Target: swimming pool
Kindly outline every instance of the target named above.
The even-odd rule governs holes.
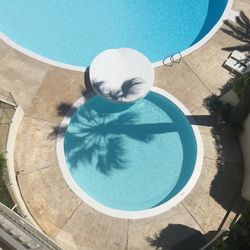
[[[5,36],[12,40],[16,44],[46,58],[67,64],[81,66],[88,66],[96,55],[102,51],[111,48],[129,47],[139,51],[145,55],[153,62],[160,61],[166,57],[181,51],[185,50],[198,42],[208,34],[222,16],[227,5],[232,0],[177,0],[173,1],[161,0],[154,1],[140,0],[131,1],[117,0],[76,0],[72,1],[64,0],[57,1],[43,0],[29,1],[31,0],[0,0],[0,7],[1,11],[0,20],[1,30]]]
[[[82,98],[75,104],[70,113],[74,111],[73,116],[66,116],[61,125],[67,129],[63,137],[58,137],[57,149],[60,166],[66,181],[73,191],[85,202],[102,213],[121,218],[141,218],[151,216],[165,211],[175,205],[189,193],[197,180],[201,170],[203,148],[198,129],[193,123],[190,114],[182,104],[172,96],[159,88],[154,88],[147,96],[133,104],[115,104],[107,101],[95,95],[86,100]]]

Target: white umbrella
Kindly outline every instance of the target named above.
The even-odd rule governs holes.
[[[105,98],[112,101],[121,102],[133,102],[140,98],[142,98],[148,93],[151,88],[153,84],[154,78],[154,71],[152,65],[148,59],[141,53],[135,50],[128,48],[121,48],[119,49],[112,49],[106,50],[99,54],[95,58],[91,64],[89,73],[91,85],[96,92]]]

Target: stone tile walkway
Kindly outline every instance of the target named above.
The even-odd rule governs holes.
[[[56,142],[53,136],[53,129],[60,124],[62,117],[57,108],[62,103],[73,103],[81,96],[81,92],[85,90],[84,77],[83,73],[58,68],[35,60],[0,42],[0,77],[1,87],[12,92],[18,103],[23,106],[25,113],[17,138],[15,156],[15,164],[19,186],[24,200],[31,214],[43,230],[66,249],[110,249],[153,249],[157,246],[175,245],[195,234],[209,238],[210,234],[218,229],[224,217],[231,208],[240,191],[242,172],[242,163],[237,141],[227,141],[225,162],[223,166],[219,168],[217,163],[218,155],[211,132],[213,127],[201,124],[200,129],[205,149],[203,169],[200,178],[191,193],[178,205],[165,213],[151,218],[136,220],[125,220],[113,218],[99,213],[82,202],[69,188],[65,182],[58,165],[56,153]],[[203,106],[204,99],[224,85],[230,77],[228,71],[221,67],[229,52],[222,50],[223,47],[237,45],[241,43],[219,30],[214,37],[203,47],[191,54],[183,58],[182,62],[171,67],[162,66],[155,69],[156,75],[154,85],[164,89],[176,97],[190,110],[197,122],[209,116],[208,112]],[[244,9],[245,13],[250,17],[250,8],[248,0],[238,0],[235,4],[236,8]],[[231,213],[224,226],[228,226],[232,219],[235,212],[233,208]]]

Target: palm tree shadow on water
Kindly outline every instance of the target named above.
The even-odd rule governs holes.
[[[97,106],[92,103],[83,109],[79,109],[78,112],[73,115],[76,109],[71,110],[71,112],[66,112],[72,105],[68,103],[61,103],[58,107],[58,115],[66,115],[70,113],[69,117],[72,115],[70,127],[64,127],[58,126],[54,127],[50,135],[51,138],[56,138],[57,136],[64,137],[64,143],[66,159],[71,163],[71,167],[75,168],[89,164],[96,167],[96,169],[105,175],[110,175],[113,170],[121,170],[127,168],[129,161],[126,156],[127,149],[126,140],[128,138],[139,141],[144,143],[148,143],[155,139],[155,135],[176,131],[178,131],[178,126],[173,123],[154,123],[140,124],[140,114],[134,111],[128,112],[122,112],[132,106],[130,105],[112,105],[113,109],[111,108],[103,112],[103,108],[102,105]],[[119,115],[116,114],[121,111]],[[115,117],[113,113],[116,113]]]
[[[111,174],[113,170],[119,170],[126,169],[130,160],[127,155],[128,150],[127,139],[135,140],[147,145],[161,134],[175,132],[179,134],[184,151],[184,162],[191,162],[190,153],[191,147],[186,147],[190,141],[190,139],[183,130],[183,117],[174,111],[171,105],[168,107],[165,102],[160,100],[157,104],[159,108],[163,110],[171,119],[171,121],[165,122],[146,123],[140,122],[141,116],[137,109],[133,109],[133,104],[114,104],[102,99],[102,103],[93,100],[101,97],[90,98],[90,100],[72,116],[76,109],[71,112],[67,112],[71,107],[71,103],[62,103],[57,107],[58,115],[66,116],[70,113],[71,121],[69,128],[58,126],[54,127],[50,135],[51,140],[57,137],[64,137],[65,147],[65,155],[71,164],[72,168],[76,168],[81,165],[90,165],[96,167],[96,169],[107,176]],[[154,96],[150,94],[145,98],[151,102],[155,101]],[[183,184],[181,182],[178,187]],[[128,108],[131,111],[127,112]]]

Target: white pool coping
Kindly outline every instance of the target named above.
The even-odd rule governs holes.
[[[54,66],[66,69],[77,71],[84,72],[88,66],[84,67],[64,63],[54,60],[48,58],[44,56],[38,54],[30,50],[23,47],[12,40],[2,32],[0,32],[0,37],[6,44],[26,55],[43,62]],[[203,46],[206,42],[212,38],[222,25],[224,20],[228,19],[233,20],[234,20],[238,12],[232,9],[233,3],[234,0],[228,0],[227,6],[226,7],[221,17],[216,24],[205,37],[204,37],[198,42],[185,50],[180,52],[182,57],[183,57],[189,54]],[[163,59],[166,63],[170,61],[170,57],[169,57],[165,59],[163,57],[161,61],[160,61],[152,63],[153,67],[157,67],[163,65]],[[173,55],[174,58],[179,56],[179,51],[177,54]]]
[[[208,34],[196,43],[190,47],[185,50],[180,52],[181,56],[182,57],[183,57],[191,53],[200,48],[208,42],[216,33],[223,24],[224,21],[228,19],[231,20],[235,20],[235,16],[236,16],[238,12],[232,9],[233,3],[234,0],[228,0],[227,6],[226,7],[221,17],[216,24],[209,32]],[[154,65],[152,66],[156,67],[160,66],[164,63],[161,61],[159,61],[152,64]],[[171,62],[170,57],[165,60],[166,63]],[[174,55],[173,54],[173,58],[177,57],[178,58],[179,57],[179,53],[178,53]]]
[[[115,209],[110,208],[100,203],[95,200],[81,189],[76,183],[71,175],[66,162],[64,151],[64,137],[58,136],[57,139],[57,155],[60,168],[65,180],[68,185],[77,196],[87,204],[91,207],[104,214],[112,217],[124,219],[140,219],[158,215],[168,210],[176,205],[181,201],[188,195],[195,185],[200,175],[202,169],[203,159],[203,155],[204,151],[203,146],[201,135],[199,131],[198,125],[195,125],[195,121],[192,119],[192,115],[184,105],[178,100],[173,96],[164,90],[156,87],[154,87],[150,90],[161,95],[165,97],[171,101],[192,121],[191,125],[196,139],[197,145],[197,156],[196,161],[193,172],[189,180],[180,192],[163,204],[156,207],[145,210],[137,211],[127,211]],[[67,127],[70,122],[70,118],[73,114],[75,109],[82,105],[89,98],[95,94],[91,92],[90,96],[83,97],[76,101],[72,106],[72,107],[64,118],[61,124],[62,127]]]

